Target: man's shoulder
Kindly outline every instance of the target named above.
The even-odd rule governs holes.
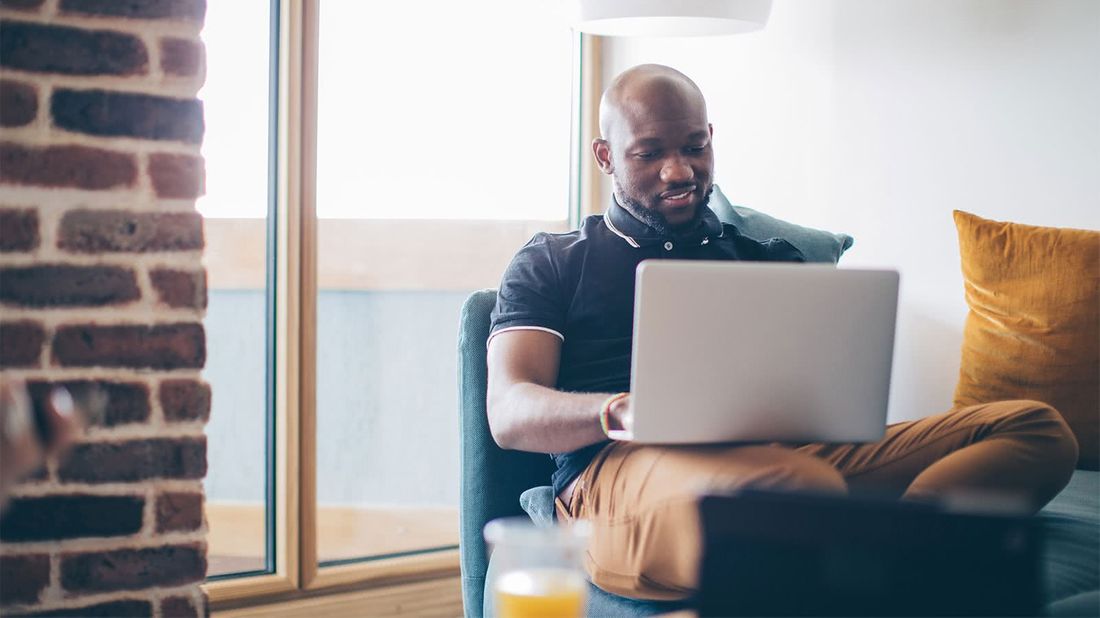
[[[763,239],[758,239],[745,235],[734,225],[727,223],[723,223],[723,238],[733,245],[740,259],[767,261],[807,262],[803,253],[786,239],[775,237]]]
[[[574,248],[585,246],[607,234],[608,232],[602,215],[592,215],[585,218],[578,228],[564,232],[548,232],[544,231],[536,232],[524,247],[535,247],[556,255]]]

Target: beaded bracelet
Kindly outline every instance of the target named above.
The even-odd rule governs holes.
[[[622,392],[611,396],[605,400],[601,406],[599,413],[599,420],[601,429],[605,436],[609,436],[610,430],[609,423],[610,407],[616,402],[628,396],[630,392]]]

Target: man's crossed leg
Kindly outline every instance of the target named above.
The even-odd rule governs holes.
[[[651,446],[617,442],[603,449],[580,476],[568,505],[558,499],[558,518],[590,520],[593,530],[586,567],[593,582],[602,589],[625,596],[649,599],[680,599],[692,594],[697,587],[701,540],[696,501],[702,491],[752,488],[835,493],[870,493],[909,499],[926,499],[963,491],[1011,493],[1038,510],[1067,484],[1077,460],[1077,443],[1060,414],[1048,405],[1032,401],[1008,401],[974,406],[888,427],[882,441],[865,444]]]

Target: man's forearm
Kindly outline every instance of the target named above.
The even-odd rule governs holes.
[[[571,451],[607,439],[600,427],[598,415],[601,405],[610,395],[598,393],[568,393],[531,383],[517,383],[498,393],[491,393],[488,402],[490,427],[495,440],[503,448],[546,453]]]

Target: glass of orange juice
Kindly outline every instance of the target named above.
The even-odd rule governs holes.
[[[496,519],[485,526],[484,535],[492,550],[494,578],[489,587],[494,596],[495,613],[498,618],[584,618],[587,583],[581,564],[589,533],[588,525],[583,521],[548,527],[537,527],[527,517]]]

